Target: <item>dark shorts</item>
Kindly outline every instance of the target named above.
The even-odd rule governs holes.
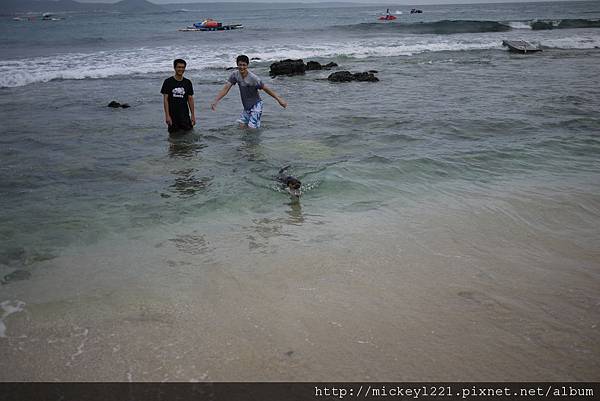
[[[190,118],[186,121],[175,121],[173,118],[173,122],[169,127],[168,125],[168,130],[169,134],[174,135],[181,135],[186,133],[192,130],[193,128]]]

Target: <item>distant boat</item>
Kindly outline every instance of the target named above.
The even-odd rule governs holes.
[[[190,26],[186,28],[179,29],[178,31],[183,32],[187,32],[210,31],[221,31],[239,29],[243,29],[243,25],[241,24],[234,24],[230,25],[222,25],[211,27],[204,27]]]
[[[504,40],[501,45],[508,47],[509,51],[513,52],[524,53],[522,54],[541,51],[543,50],[538,46],[536,46],[526,41],[520,40]]]

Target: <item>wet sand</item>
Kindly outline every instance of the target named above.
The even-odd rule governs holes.
[[[191,224],[125,239],[117,237],[94,246],[77,248],[54,259],[33,265],[31,279],[3,285],[1,300],[24,301],[23,311],[5,317],[6,337],[0,339],[0,381],[518,381],[595,381],[599,376],[600,262],[595,221],[576,218],[581,210],[598,210],[597,195],[552,199],[505,195],[497,199],[470,198],[471,205],[449,202],[444,209],[431,202],[393,212],[386,207],[360,212],[322,216],[291,208],[279,216],[206,226]]]

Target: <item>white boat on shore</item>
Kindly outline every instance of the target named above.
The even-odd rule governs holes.
[[[503,40],[502,45],[508,47],[509,51],[514,52],[522,53],[522,54],[541,51],[543,50],[538,46],[534,45],[529,42],[521,40]]]

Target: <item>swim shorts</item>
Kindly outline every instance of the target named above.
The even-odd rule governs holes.
[[[261,122],[261,118],[263,106],[263,102],[259,101],[249,110],[245,110],[241,113],[240,118],[236,121],[246,125],[250,128],[260,128]]]

